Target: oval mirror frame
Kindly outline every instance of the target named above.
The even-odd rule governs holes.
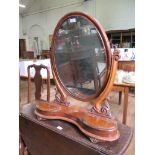
[[[106,33],[104,29],[101,25],[96,19],[85,13],[81,12],[72,12],[63,16],[58,22],[56,26],[52,37],[51,48],[50,57],[52,69],[53,75],[57,88],[62,96],[66,97],[66,95],[68,95],[76,99],[81,101],[85,101],[87,102],[91,100],[92,99],[96,99],[104,90],[108,82],[109,77],[111,70],[112,57],[111,53],[110,46]],[[102,82],[103,82],[102,86],[95,94],[88,97],[81,98],[80,96],[75,95],[68,90],[65,85],[62,81],[59,76],[59,74],[57,71],[57,69],[55,61],[55,38],[56,34],[64,21],[69,18],[72,17],[76,17],[74,16],[79,16],[87,20],[94,25],[94,26],[97,30],[101,40],[102,46],[105,47],[106,57],[106,71]]]

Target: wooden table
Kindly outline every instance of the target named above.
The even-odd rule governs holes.
[[[63,121],[57,120],[47,120],[41,121],[37,120],[35,114],[34,116],[34,112],[35,104],[28,104],[24,106],[23,107],[21,111],[20,109],[20,117],[19,121],[20,123],[20,133],[22,141],[21,140],[20,147],[20,155],[23,155],[24,144],[25,144],[31,155],[86,155],[121,155],[125,152],[129,145],[132,138],[133,133],[132,129],[128,127],[125,125],[119,123],[118,126],[120,133],[120,137],[118,140],[111,142],[100,142],[95,144],[90,141],[86,136],[81,133],[77,127],[69,123]]]
[[[134,88],[135,86],[135,84],[120,83],[114,83],[112,90],[114,91],[118,91],[119,93],[119,104],[121,104],[122,92],[124,93],[124,97],[123,110],[123,116],[122,123],[125,124],[126,124],[127,118],[128,103],[128,98],[129,88]]]

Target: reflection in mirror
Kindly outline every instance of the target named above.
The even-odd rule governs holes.
[[[80,16],[71,16],[62,22],[62,24],[57,31],[54,39],[55,61],[57,72],[60,80],[67,90],[74,96],[81,98],[90,97],[88,96],[94,95],[103,88],[104,82],[104,77],[106,70],[106,53],[105,48],[101,40],[99,32],[93,24],[85,18]]]

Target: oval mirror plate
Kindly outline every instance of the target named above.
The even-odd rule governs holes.
[[[89,19],[84,16],[80,15],[76,15],[72,14],[72,15],[64,17],[60,20],[55,30],[53,38],[53,43],[52,47],[54,54],[54,59],[51,61],[54,61],[57,76],[61,84],[70,95],[76,98],[84,100],[88,98],[95,98],[99,93],[105,87],[107,78],[107,62],[109,65],[109,61],[106,47],[105,42],[100,33],[101,32],[94,23]]]

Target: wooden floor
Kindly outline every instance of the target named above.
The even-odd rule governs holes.
[[[120,95],[116,92],[111,92],[110,95],[110,105],[113,116],[115,116],[117,120],[122,122],[122,112],[123,104],[119,105],[118,104],[118,95]],[[133,91],[129,92],[129,101],[128,110],[127,121],[127,125],[132,128],[135,129],[135,96]],[[20,85],[20,105],[26,104],[27,102],[27,81],[23,80],[21,80]],[[130,144],[128,149],[125,154],[126,155],[134,155],[135,153],[135,135],[133,135],[133,138]],[[55,86],[53,85],[51,85],[51,90],[50,92],[51,96],[51,100],[53,99],[55,94],[55,89],[54,91]],[[45,99],[46,93],[46,86],[44,83],[43,88],[43,95]],[[34,100],[34,87],[32,83],[32,96]]]

